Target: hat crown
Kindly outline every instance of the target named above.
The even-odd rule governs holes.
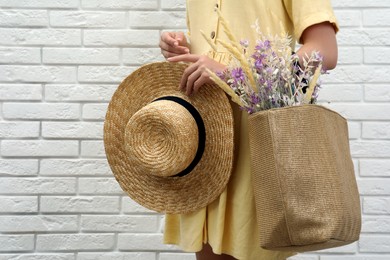
[[[126,126],[125,135],[125,146],[126,152],[131,164],[138,169],[137,172],[144,174],[148,174],[163,177],[169,177],[177,175],[188,167],[194,159],[196,155],[198,147],[198,128],[195,120],[189,111],[181,105],[175,102],[168,100],[158,100],[145,106],[135,113],[129,120]]]

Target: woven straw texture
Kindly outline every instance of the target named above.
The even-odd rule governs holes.
[[[206,206],[220,195],[226,187],[233,168],[234,138],[232,109],[227,97],[223,91],[214,85],[206,85],[201,88],[198,94],[188,97],[179,91],[179,83],[184,70],[187,66],[183,64],[162,62],[146,65],[135,71],[122,82],[112,97],[107,111],[104,128],[104,141],[107,158],[114,175],[123,190],[134,200],[145,207],[155,211],[174,214],[187,213]],[[196,148],[192,146],[197,140],[196,122],[181,108],[174,108],[179,104],[169,101],[153,101],[164,96],[174,96],[185,100],[193,105],[202,117],[206,131],[205,149],[199,162],[190,173],[182,177],[172,177],[180,172],[193,158]]]
[[[303,105],[259,112],[249,116],[249,133],[251,162],[257,217],[261,247],[272,250],[294,251],[298,252],[318,250],[345,245],[358,240],[361,227],[361,212],[359,196],[352,161],[350,154],[347,122],[344,118],[335,112],[321,106],[313,105]]]

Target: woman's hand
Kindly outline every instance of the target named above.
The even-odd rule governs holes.
[[[161,50],[162,55],[167,59],[167,58],[189,53],[189,47],[185,36],[183,32],[164,32],[161,34],[159,46]]]
[[[221,71],[225,70],[225,65],[221,64],[210,58],[204,55],[186,54],[180,55],[166,59],[171,62],[188,62],[192,63],[185,70],[180,83],[180,89],[185,92],[188,96],[198,92],[201,86],[208,83],[213,83],[212,79],[210,79],[210,75],[206,70],[206,68],[214,72]]]

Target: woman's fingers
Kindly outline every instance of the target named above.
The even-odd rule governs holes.
[[[182,91],[186,90],[185,91],[188,96],[193,94],[194,90],[194,84],[201,76],[202,72],[199,68],[197,63],[195,63],[191,65],[184,71],[181,81],[181,83],[180,87]]]
[[[206,69],[207,68],[213,71],[223,71],[225,68],[225,66],[206,56],[203,55],[187,54],[171,57],[166,60],[172,62],[187,62],[192,64],[187,67],[184,72],[182,78],[180,82],[180,86],[181,90],[185,91],[188,96],[197,92],[205,84],[214,82],[210,78],[210,77]]]
[[[160,41],[160,42],[159,46],[164,57],[167,58],[179,55],[185,54],[189,52],[189,50],[187,47],[181,46],[175,46],[165,43],[167,42]]]
[[[187,53],[189,54],[180,55],[173,57],[168,58],[167,60],[171,62],[189,62],[193,63],[197,62],[200,58],[200,55],[192,54]]]
[[[189,53],[189,50],[183,33],[169,32],[165,32],[161,34],[159,46],[164,57],[167,58],[172,57],[178,55]]]

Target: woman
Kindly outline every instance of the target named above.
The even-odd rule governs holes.
[[[180,87],[187,95],[195,95],[204,84],[212,82],[205,68],[215,71],[223,71],[230,57],[221,45],[217,51],[212,51],[209,45],[201,35],[200,30],[204,31],[215,43],[217,39],[226,40],[216,10],[220,10],[224,18],[228,20],[230,26],[237,39],[248,39],[250,43],[249,50],[253,50],[256,39],[256,32],[251,26],[257,21],[262,30],[275,34],[286,31],[293,37],[292,46],[294,50],[296,40],[302,44],[297,53],[301,58],[315,50],[320,52],[323,57],[323,66],[328,70],[335,68],[337,61],[337,44],[335,35],[338,30],[337,23],[329,0],[240,0],[187,0],[187,23],[189,31],[189,39],[186,38],[183,32],[165,32],[161,35],[160,46],[163,55],[169,62],[189,62],[189,66],[185,71],[181,80]],[[179,245],[184,251],[195,252],[198,260],[230,259],[257,260],[278,260],[285,259],[295,253],[263,250],[259,247],[256,217],[249,165],[249,150],[247,126],[247,113],[240,111],[235,105],[236,129],[238,136],[236,140],[237,154],[236,165],[226,190],[221,194],[219,198],[205,208],[189,214],[166,216],[164,243]]]

